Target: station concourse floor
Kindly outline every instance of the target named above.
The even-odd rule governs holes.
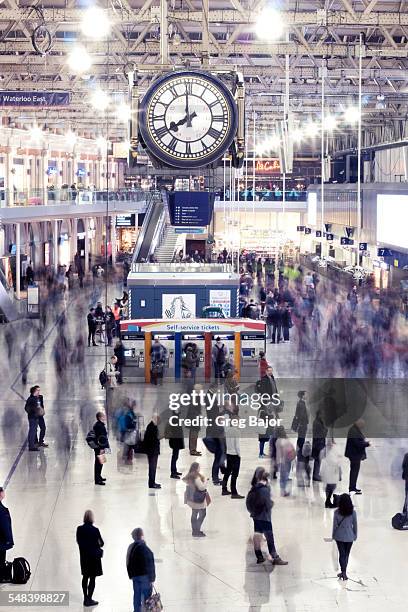
[[[348,583],[339,583],[334,543],[324,540],[331,537],[332,510],[325,509],[322,485],[316,482],[308,489],[297,488],[295,478],[291,497],[280,498],[278,481],[273,481],[273,524],[277,550],[290,565],[274,568],[269,562],[257,566],[252,547],[252,523],[245,507],[245,501],[222,497],[220,487],[208,486],[212,499],[203,528],[208,537],[194,540],[191,536],[189,509],[183,504],[184,483],[169,479],[170,452],[167,440],[162,440],[157,479],[164,487],[156,492],[147,488],[147,462],[144,456],[136,457],[132,470],[117,469],[117,442],[111,437],[112,453],[104,470],[108,485],[99,488],[93,484],[93,454],[85,442],[85,435],[94,422],[94,413],[104,405],[104,393],[98,384],[98,374],[104,363],[104,346],[86,348],[86,369],[80,373],[73,364],[68,367],[66,388],[60,385],[55,377],[52,350],[57,331],[51,322],[47,328],[43,348],[34,334],[28,335],[26,328],[16,333],[16,346],[23,346],[31,360],[26,387],[22,386],[17,350],[9,365],[4,358],[1,381],[0,482],[7,484],[6,505],[12,513],[15,547],[8,554],[8,559],[23,555],[31,563],[32,575],[28,584],[21,587],[1,584],[0,591],[70,591],[70,606],[58,610],[83,611],[78,548],[75,541],[75,532],[87,508],[94,510],[96,522],[104,539],[103,576],[97,578],[94,598],[100,602],[96,609],[100,612],[132,612],[132,585],[126,574],[125,557],[132,529],[141,525],[156,559],[157,589],[161,594],[165,612],[241,612],[323,612],[328,611],[407,612],[408,583],[403,577],[407,561],[407,533],[392,530],[390,517],[402,508],[404,482],[395,468],[407,447],[406,440],[375,439],[362,466],[359,483],[364,494],[353,498],[358,515],[359,536],[351,551]],[[45,400],[48,448],[36,454],[22,448],[28,428],[23,404],[30,386],[39,383]],[[261,464],[269,465],[269,459],[258,459],[258,440],[241,440],[242,460],[237,490],[246,495],[255,466]],[[72,339],[87,328],[85,316],[79,317],[78,302],[87,310],[89,295],[67,300],[67,326]],[[128,390],[148,419],[156,403],[156,388],[137,385]],[[291,343],[280,346],[268,346],[268,357],[273,361],[277,378],[286,373]],[[209,477],[212,458],[199,441],[201,471]],[[180,454],[179,469],[184,472],[194,460],[186,449]],[[347,491],[348,467],[344,459],[343,486],[338,492]],[[342,455],[345,440],[336,440]],[[0,327],[2,347],[5,356],[4,333]],[[6,606],[3,610],[17,610],[21,607]],[[46,607],[30,607],[34,612]]]

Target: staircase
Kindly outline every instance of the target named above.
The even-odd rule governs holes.
[[[158,263],[171,263],[173,259],[176,248],[177,242],[181,234],[176,234],[174,227],[170,225],[166,224],[166,225],[161,243],[156,249],[154,254],[156,259]]]

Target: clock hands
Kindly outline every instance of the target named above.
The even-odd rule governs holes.
[[[176,123],[173,120],[170,124],[169,129],[174,132],[178,132],[178,127],[187,124],[187,127],[192,127],[192,126],[191,122],[193,118],[197,117],[197,115],[195,111],[191,114],[191,115],[187,113],[185,117]]]

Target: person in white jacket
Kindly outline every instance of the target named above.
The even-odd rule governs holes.
[[[232,499],[242,499],[245,497],[238,493],[236,485],[237,479],[239,474],[241,458],[240,448],[239,431],[237,427],[231,425],[225,428],[226,454],[226,468],[222,483],[222,495],[230,495]],[[238,416],[238,408],[233,408],[233,416]],[[228,480],[231,475],[231,491],[228,490]]]
[[[337,451],[336,444],[331,441],[327,443],[326,454],[321,463],[320,475],[322,480],[326,486],[325,491],[326,495],[325,508],[333,508],[338,506],[332,502],[332,496],[338,484],[341,480],[341,467],[340,462],[341,460],[339,452]]]

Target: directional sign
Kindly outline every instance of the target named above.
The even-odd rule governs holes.
[[[392,256],[393,253],[391,249],[389,248],[378,248],[377,251],[377,256],[380,257],[387,257]]]
[[[341,245],[346,246],[350,246],[354,244],[354,240],[350,239],[352,238],[345,237],[341,237],[340,241]]]
[[[311,228],[307,227],[304,228],[304,233],[307,235],[311,234]]]
[[[321,230],[317,230],[316,232],[316,236],[317,238],[321,238],[322,237],[322,233]]]
[[[326,240],[331,241],[335,240],[334,239],[334,234],[332,233],[326,233]]]
[[[297,226],[297,232],[304,232],[305,227],[303,226]]]

